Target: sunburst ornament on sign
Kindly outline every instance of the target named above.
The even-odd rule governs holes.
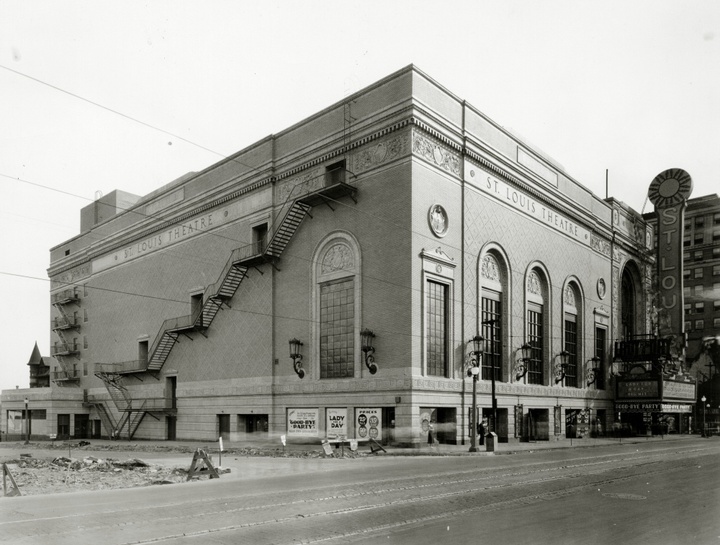
[[[676,206],[687,200],[692,192],[693,186],[691,177],[687,172],[681,169],[673,168],[664,171],[655,177],[650,186],[648,194],[650,201],[654,204],[656,208],[667,208]]]

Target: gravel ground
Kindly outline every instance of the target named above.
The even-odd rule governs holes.
[[[206,447],[115,442],[100,444],[80,441],[76,442],[33,443],[0,450],[0,462],[5,464],[23,496],[136,487],[187,482],[189,469],[196,449]],[[225,459],[247,457],[323,458],[323,450],[315,448],[306,450],[284,451],[278,448],[262,448],[249,447],[225,449],[222,454]],[[365,454],[344,449],[344,457],[359,457]],[[214,461],[218,460],[217,448],[205,450]],[[9,492],[11,488],[11,480],[5,476],[4,485]],[[9,444],[0,444],[5,448]]]

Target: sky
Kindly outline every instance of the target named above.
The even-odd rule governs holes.
[[[567,174],[600,196],[605,197],[607,169],[609,194],[639,211],[652,211],[645,198],[652,179],[667,168],[683,168],[693,177],[693,197],[720,192],[720,1],[512,1],[460,0],[266,1],[0,0],[0,289],[7,301],[0,318],[0,390],[28,387],[28,361],[36,341],[43,356],[50,355],[49,249],[79,234],[81,208],[116,189],[143,196],[190,171],[198,171],[270,134],[276,133],[411,63],[443,86],[560,163]]]

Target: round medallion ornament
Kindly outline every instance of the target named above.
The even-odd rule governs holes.
[[[667,208],[676,206],[687,200],[692,192],[693,187],[692,180],[689,174],[682,169],[673,168],[664,171],[655,177],[650,186],[648,193],[649,198],[656,208]]]
[[[605,298],[606,292],[606,284],[603,278],[599,278],[597,282],[597,293],[599,297],[601,300]]]
[[[444,208],[438,204],[433,204],[428,211],[428,219],[429,225],[433,233],[438,237],[443,237],[446,235],[448,228],[448,217]]]

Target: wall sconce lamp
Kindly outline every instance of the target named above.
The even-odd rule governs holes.
[[[473,350],[469,352],[470,360],[472,367],[469,368],[467,372],[468,376],[475,375],[476,377],[479,372],[476,373],[472,370],[475,368],[480,368],[484,351],[484,339],[481,335],[476,335],[468,342],[472,344]]]
[[[590,386],[596,382],[598,377],[602,371],[600,368],[600,358],[596,356],[587,361],[590,363],[590,367],[587,372],[587,386]]]
[[[531,359],[532,351],[532,346],[526,342],[518,349],[521,354],[521,359],[516,362],[515,372],[515,376],[516,380],[520,380],[527,374],[528,370],[528,365]]]
[[[559,359],[559,363],[555,366],[554,370],[555,378],[555,384],[559,383],[564,380],[566,373],[566,369],[569,361],[570,353],[564,350],[557,355],[557,359]]]
[[[301,380],[305,375],[305,371],[302,367],[302,361],[303,357],[300,350],[303,344],[299,339],[294,338],[289,341],[290,358],[291,358],[293,362],[293,366],[294,370]]]
[[[616,364],[618,368],[623,364],[623,361],[621,357],[616,355],[613,359],[612,362],[611,367],[611,371],[610,373],[612,377],[616,377],[620,376],[620,372],[615,369]]]
[[[361,338],[361,349],[364,355],[364,361],[366,366],[371,374],[375,374],[377,371],[377,366],[374,362],[374,355],[375,349],[373,346],[373,339],[375,338],[375,334],[369,329],[365,328],[360,332]]]

